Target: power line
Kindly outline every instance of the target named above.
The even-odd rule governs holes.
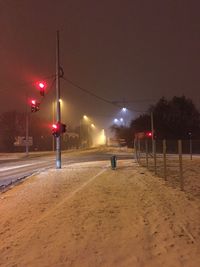
[[[98,95],[93,93],[88,89],[84,88],[71,80],[65,77],[63,77],[63,81],[64,80],[80,90],[88,94],[89,95],[94,97],[108,104],[110,104],[116,107],[121,108],[122,108],[122,105],[120,105],[115,101],[111,101]],[[145,111],[141,111],[130,109],[130,108],[128,109],[134,112],[137,112],[140,113]]]
[[[111,102],[113,101],[110,101],[93,93],[91,91],[80,86],[78,84],[67,78],[63,77],[64,80],[69,83],[75,87],[88,94],[89,95],[90,95],[106,103],[111,104],[115,106],[122,107],[114,103]]]

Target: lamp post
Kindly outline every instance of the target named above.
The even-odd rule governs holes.
[[[82,142],[82,137],[86,136],[87,147],[89,148],[92,144],[92,140],[91,131],[89,130],[94,129],[96,128],[94,124],[91,120],[87,115],[83,115],[83,118],[80,123],[80,138]],[[82,124],[81,122],[83,121],[83,125]],[[81,127],[83,126],[86,125],[84,126],[86,127]]]
[[[122,108],[122,112],[124,116],[123,115],[124,123],[125,128],[126,126],[126,119],[127,109],[128,108],[124,107]]]
[[[57,31],[56,40],[56,115],[57,123],[61,123],[61,118],[60,101],[60,62],[59,45],[59,31]],[[56,137],[56,168],[59,169],[61,168],[61,137],[60,135]]]
[[[30,155],[29,154],[29,120],[28,105],[28,97],[25,98],[27,98],[26,109],[26,125],[25,123],[26,127],[25,125],[26,131],[25,129],[26,134],[25,138],[26,142],[26,147],[25,145],[26,149],[26,156]]]
[[[117,125],[119,121],[116,117],[113,121],[115,122],[113,123]]]
[[[122,118],[120,118],[121,125],[123,126],[123,123],[125,127],[125,120]]]
[[[88,136],[89,132],[88,125],[89,119],[86,115],[82,115],[84,116],[80,119],[80,145],[82,146],[85,142],[85,138],[86,136],[86,141],[88,145],[88,138],[89,140]],[[85,126],[87,127],[84,127]]]
[[[55,121],[55,104],[53,100],[52,105],[52,123],[56,122]],[[55,138],[53,134],[52,136],[52,151],[56,150],[55,149],[55,139],[53,138]]]

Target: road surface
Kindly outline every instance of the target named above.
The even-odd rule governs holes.
[[[16,182],[31,175],[48,169],[49,168],[55,168],[56,165],[55,160],[55,153],[39,153],[32,153],[27,157],[23,156],[20,152],[19,155],[15,154],[6,154],[4,157],[1,153],[0,162],[0,187],[5,188],[3,187]],[[64,165],[72,163],[87,161],[102,160],[110,160],[111,153],[107,151],[106,152],[101,149],[90,149],[92,150],[74,151],[62,151],[62,164]],[[132,157],[131,153],[120,153],[118,158]]]

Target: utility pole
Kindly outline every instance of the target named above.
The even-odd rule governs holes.
[[[25,140],[26,144],[25,148],[26,146],[26,156],[30,155],[29,154],[29,116],[27,108],[26,109],[26,135]]]
[[[53,100],[52,105],[52,123],[56,122],[55,121],[55,105],[53,104],[55,104]],[[55,149],[55,138],[56,137],[52,136],[52,151],[56,150]]]
[[[61,122],[61,118],[60,101],[60,63],[59,46],[59,31],[57,31],[56,36],[56,113],[57,123],[60,124]],[[56,168],[59,169],[61,168],[61,135],[59,134],[56,138]]]
[[[25,131],[25,136],[26,134],[25,138],[26,146],[25,144],[26,156],[30,155],[29,154],[29,120],[28,105],[28,96],[26,96],[26,116]]]

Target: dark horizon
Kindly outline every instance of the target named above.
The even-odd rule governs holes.
[[[158,1],[106,1],[96,2],[87,0],[74,2],[61,0],[58,4],[53,1],[27,1],[23,0],[18,2],[8,1],[0,1],[0,7],[1,13],[0,20],[3,30],[1,34],[1,48],[0,83],[1,101],[0,112],[13,109],[19,110],[26,110],[26,95],[40,97],[38,92],[31,82],[36,81],[55,74],[55,49],[56,29],[60,31],[61,64],[64,70],[65,76],[80,86],[105,99],[124,105],[132,110],[141,111],[147,110],[150,105],[155,103],[163,96],[169,99],[175,95],[180,96],[184,95],[192,99],[195,105],[200,108],[199,103],[200,97],[198,91],[199,82],[200,56],[199,52],[200,40],[200,22],[199,13],[200,3],[195,1],[168,1],[164,2]],[[120,113],[118,108],[88,95],[63,80],[61,86],[61,94],[66,106],[63,118],[68,121],[78,121],[83,114],[94,117],[97,123],[107,125]],[[52,89],[45,97],[41,105],[40,116],[51,117],[51,107],[55,93]],[[141,113],[131,112],[132,119]],[[52,80],[50,78],[47,90],[49,90]]]

